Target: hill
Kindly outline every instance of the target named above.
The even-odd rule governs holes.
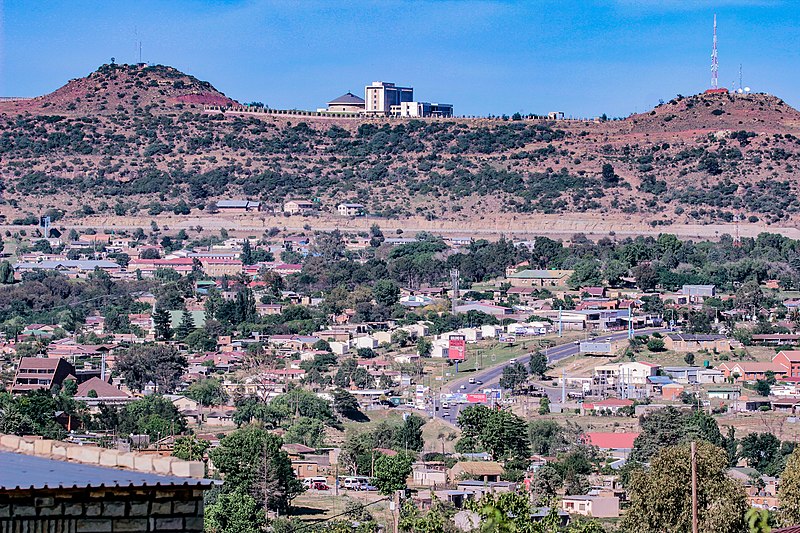
[[[465,119],[337,119],[295,115],[227,113],[203,109],[204,104],[228,105],[234,102],[208,84],[169,67],[106,65],[84,78],[73,80],[55,92],[32,100],[0,103],[0,144],[5,204],[1,209],[11,220],[56,207],[77,218],[93,214],[155,216],[164,211],[203,213],[217,198],[256,198],[277,206],[287,198],[321,198],[324,211],[333,212],[340,201],[359,201],[376,215],[479,224],[486,217],[503,214],[501,223],[510,225],[539,216],[569,214],[570,220],[590,215],[619,220],[619,226],[726,223],[738,216],[751,222],[793,224],[798,221],[798,181],[795,175],[800,147],[800,114],[775,96],[763,95],[701,95],[677,98],[646,113],[612,121]]]
[[[111,114],[141,109],[147,112],[161,113],[183,108],[188,104],[229,106],[237,103],[207,83],[167,66],[105,64],[86,77],[74,79],[52,93],[27,100],[20,100],[3,103],[0,108],[5,113],[25,113],[44,114],[65,113],[82,115]]]

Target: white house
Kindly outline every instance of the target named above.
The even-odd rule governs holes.
[[[351,345],[357,349],[362,348],[366,348],[373,349],[377,348],[379,344],[378,340],[370,336],[363,336],[357,337],[351,340]]]
[[[481,334],[483,338],[495,338],[501,335],[504,331],[502,326],[494,325],[482,325],[480,329],[481,329]]]
[[[333,341],[329,343],[332,352],[337,355],[343,355],[349,352],[350,346],[350,342],[345,342]]]

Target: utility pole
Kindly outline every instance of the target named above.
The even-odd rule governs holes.
[[[698,506],[697,483],[696,445],[696,441],[692,441],[690,450],[691,456],[691,470],[692,492],[692,533],[698,533]]]
[[[400,504],[400,492],[402,491],[396,490],[394,494],[392,505],[394,533],[399,533],[399,526]]]

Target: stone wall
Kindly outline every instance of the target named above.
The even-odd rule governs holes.
[[[181,486],[138,488],[127,487],[81,489],[55,488],[28,490],[0,491],[0,533],[62,533],[171,532],[203,532],[203,490]]]
[[[171,457],[119,451],[92,446],[86,446],[58,441],[29,437],[23,437],[1,434],[0,439],[0,450],[53,459],[62,460],[97,466],[120,468],[146,473],[191,478],[203,478],[205,474],[205,464],[200,461],[186,461]]]

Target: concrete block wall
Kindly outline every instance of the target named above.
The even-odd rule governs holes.
[[[92,446],[83,446],[66,442],[4,434],[0,434],[0,450],[13,452],[53,459],[65,460],[89,465],[128,469],[140,472],[191,478],[203,478],[205,474],[205,464],[200,461],[186,461],[171,457],[144,454],[133,452],[124,452]]]
[[[43,489],[0,492],[0,533],[38,532],[81,533],[152,532],[203,532],[203,491],[189,487],[169,487],[149,488],[117,487],[97,489]]]

